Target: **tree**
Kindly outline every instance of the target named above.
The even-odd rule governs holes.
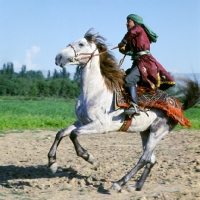
[[[50,89],[49,86],[49,81],[41,79],[42,80],[38,80],[37,83],[38,95],[41,96],[47,96],[48,97],[50,92],[49,89]]]
[[[73,80],[80,83],[80,70],[78,65],[76,68],[76,71],[74,75]]]
[[[37,82],[34,82],[31,86],[29,91],[29,95],[33,97],[36,97],[38,95],[38,91]]]
[[[60,77],[63,78],[69,78],[70,74],[71,73],[67,72],[66,68],[63,68],[61,72],[60,73]]]
[[[29,93],[31,89],[32,83],[33,82],[25,78],[20,78],[18,79],[19,85],[19,89],[18,93],[19,91],[18,95],[20,95],[27,96]]]
[[[50,79],[51,75],[50,70],[48,70],[47,80],[48,79]]]
[[[45,78],[40,70],[36,71],[32,70],[26,71],[26,65],[22,65],[21,70],[18,74],[14,72],[14,66],[12,62],[8,62],[10,63],[4,64],[3,63],[3,67],[0,71],[0,95],[8,95],[39,96],[43,96],[47,97],[52,96],[68,98],[74,98],[78,97],[80,90],[79,85],[80,83],[76,81],[72,81],[69,77],[69,74],[64,67],[59,73],[55,68],[52,79],[50,75],[50,71],[48,71],[48,78]],[[77,76],[78,78],[78,73]]]
[[[7,80],[7,76],[6,78],[2,73],[0,76],[0,95],[7,95],[7,90],[6,85],[8,78]]]
[[[39,69],[36,73],[37,79],[44,79],[44,75],[43,74]]]
[[[14,66],[12,62],[8,62],[6,65],[4,62],[3,67],[4,68],[0,70],[0,73],[8,76],[8,78],[12,78],[14,75]]]
[[[24,78],[26,75],[26,65],[22,65],[21,70],[19,73],[19,76]]]
[[[7,65],[6,69],[6,73],[9,77],[10,78],[13,76],[14,72],[14,66],[12,62],[8,62]]]
[[[1,74],[6,74],[6,70],[7,66],[4,62],[3,67],[1,71]]]
[[[51,83],[50,84],[50,95],[53,96],[59,97],[60,91],[60,89],[62,85],[62,79],[57,78],[55,79],[56,78],[52,79]]]
[[[53,75],[53,79],[61,78],[60,77],[60,76],[56,69],[55,68]]]

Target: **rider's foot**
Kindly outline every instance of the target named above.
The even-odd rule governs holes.
[[[136,115],[140,115],[140,113],[139,109],[135,106],[131,106],[131,107],[125,110],[124,113],[127,115],[134,115],[132,114]]]

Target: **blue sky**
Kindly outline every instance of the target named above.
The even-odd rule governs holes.
[[[55,55],[68,44],[83,37],[85,33],[88,29],[92,28],[106,38],[110,48],[117,45],[121,40],[126,32],[126,16],[132,13],[140,15],[144,21],[159,37],[157,43],[151,43],[151,52],[156,59],[162,64],[167,71],[183,73],[200,73],[200,0],[136,0],[103,0],[99,1],[95,0],[34,0],[0,0],[0,69],[4,63],[13,62],[15,71],[20,71],[22,64],[26,65],[28,70],[42,70],[45,74],[48,70],[61,69],[54,64]],[[131,59],[127,57],[122,67],[127,70],[131,65]],[[118,50],[114,50],[114,54],[119,62],[122,57]],[[66,69],[72,73],[75,71],[75,66],[71,66]]]

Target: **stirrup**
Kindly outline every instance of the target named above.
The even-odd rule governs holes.
[[[125,110],[124,113],[127,115],[134,115],[132,114],[136,115],[140,115],[140,112],[138,108],[138,105],[134,103],[131,103],[131,107]]]

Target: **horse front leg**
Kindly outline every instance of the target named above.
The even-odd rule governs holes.
[[[48,154],[48,166],[53,174],[54,173],[57,171],[58,166],[56,162],[56,152],[59,145],[62,139],[70,134],[72,130],[80,126],[80,122],[78,121],[76,122],[72,125],[66,128],[59,131],[58,132],[56,135],[55,139],[52,145]]]
[[[88,162],[92,164],[94,163],[94,159],[92,155],[85,150],[80,144],[78,140],[78,136],[79,136],[83,134],[88,134],[101,133],[105,132],[104,131],[102,126],[103,125],[96,121],[92,122],[91,123],[76,129],[72,130],[71,135],[70,133],[70,138],[72,142],[74,145],[77,155],[77,156],[81,157]]]

